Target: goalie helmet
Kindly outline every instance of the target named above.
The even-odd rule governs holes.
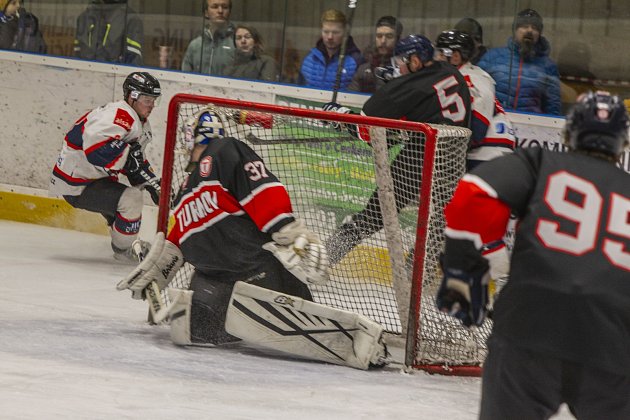
[[[133,72],[127,76],[123,84],[124,99],[126,100],[129,98],[137,100],[141,94],[153,97],[157,97],[161,96],[161,89],[159,81],[157,79],[147,72]]]
[[[600,153],[617,159],[628,144],[628,129],[630,125],[627,110],[619,97],[604,91],[584,93],[578,98],[577,102],[567,117],[565,129],[565,140],[571,150],[580,150]]]
[[[194,136],[194,143],[204,145],[208,144],[211,139],[225,137],[225,131],[223,123],[219,115],[212,110],[204,109],[196,115],[196,123],[193,134]]]
[[[464,32],[455,30],[447,30],[449,31],[444,31],[437,37],[436,46],[445,56],[451,58],[453,51],[459,51],[464,61],[469,61],[475,49],[474,41],[470,35]]]
[[[423,35],[410,35],[399,40],[395,46],[394,55],[396,58],[401,59],[406,62],[408,62],[410,55],[416,55],[423,64],[433,60],[434,52],[434,48],[430,40]]]

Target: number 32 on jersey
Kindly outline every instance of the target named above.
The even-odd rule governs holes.
[[[601,251],[612,264],[620,268],[630,271],[630,252],[619,238],[630,239],[630,199],[614,193],[607,197],[608,205],[604,207],[604,198],[594,184],[580,177],[565,171],[560,171],[549,177],[544,197],[545,202],[553,213],[559,218],[573,222],[576,228],[570,232],[563,232],[558,221],[542,218],[537,222],[536,233],[541,242],[549,248],[575,255],[582,255],[596,251],[601,246]],[[606,217],[605,232],[600,232],[600,221],[602,217]],[[603,214],[603,208],[609,208],[608,214]],[[568,197],[575,197],[571,201]]]

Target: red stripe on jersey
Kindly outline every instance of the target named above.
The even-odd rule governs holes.
[[[73,177],[70,175],[64,172],[57,166],[56,165],[53,169],[53,173],[67,182],[72,185],[83,185],[89,183],[93,181],[92,179],[79,178]]]
[[[480,236],[483,244],[499,240],[503,237],[510,217],[510,208],[498,199],[491,196],[487,184],[481,185],[483,181],[478,177],[466,175],[459,183],[452,199],[445,209],[445,214],[447,227],[455,231],[476,233]]]
[[[64,138],[66,146],[71,149],[76,150],[81,150],[81,146],[76,145],[70,142],[67,135]],[[82,130],[83,132],[83,129]]]
[[[501,144],[509,147],[513,150],[515,143],[513,139],[503,138],[486,137],[482,140],[482,144],[486,143],[497,144]]]
[[[115,137],[111,137],[105,140],[95,144],[84,151],[85,155],[87,156],[99,149],[107,145],[111,142],[119,140],[120,137],[117,134]],[[120,161],[121,158],[124,153],[124,149],[121,149],[118,155],[114,158],[108,163],[103,166],[105,168],[110,168],[116,165],[116,163]],[[104,163],[106,162],[101,162]]]
[[[187,239],[191,235],[199,231],[203,230],[232,214],[242,212],[243,210],[237,201],[224,189],[220,183],[215,181],[202,183],[191,192],[183,197],[177,206],[173,211],[174,224],[168,234],[168,240],[176,244],[179,244]]]
[[[472,111],[473,117],[480,121],[486,126],[489,126],[490,122],[489,121],[484,115],[479,112],[475,110]]]
[[[292,205],[288,194],[284,186],[278,183],[265,184],[253,191],[251,195],[241,202],[244,209],[252,219],[260,230],[279,215],[292,213]]]

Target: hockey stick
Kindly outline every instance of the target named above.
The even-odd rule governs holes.
[[[164,321],[168,316],[168,308],[163,302],[159,288],[156,282],[154,280],[144,289],[143,294],[147,301],[149,306],[149,310],[147,320],[151,325],[156,325]],[[142,247],[140,241],[135,241],[132,245],[141,263],[144,260],[145,256],[142,251]]]
[[[335,78],[335,82],[333,86],[333,93],[332,97],[331,102],[336,102],[339,89],[341,88],[341,79],[344,61],[347,47],[347,43],[350,36],[355,9],[356,9],[358,0],[349,0],[348,5],[347,27],[344,36],[341,47],[339,56],[338,65]]]

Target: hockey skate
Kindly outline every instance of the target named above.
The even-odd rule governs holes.
[[[114,252],[114,258],[118,261],[124,262],[132,264],[136,264],[142,261],[147,254],[149,253],[151,245],[149,242],[138,239],[133,242],[132,246],[126,249],[121,249],[112,244],[112,248]]]

